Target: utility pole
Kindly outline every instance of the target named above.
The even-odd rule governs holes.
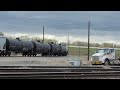
[[[43,27],[43,44],[44,42],[44,25]]]
[[[78,43],[79,45],[79,57],[80,55],[80,42]]]
[[[54,40],[55,45],[57,43],[56,40],[56,33],[54,32],[55,37],[54,38],[55,42]]]
[[[69,53],[69,32],[68,34],[68,55]]]
[[[88,23],[88,62],[89,60],[89,53],[90,55],[89,51],[90,41],[90,20]]]

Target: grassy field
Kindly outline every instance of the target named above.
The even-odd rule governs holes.
[[[72,55],[79,56],[79,50],[80,52],[80,56],[87,56],[88,54],[88,48],[80,48],[80,49],[76,47],[69,47],[69,55]],[[90,48],[90,56],[95,53],[95,51],[98,49],[96,48]]]
[[[88,54],[88,48],[80,48],[80,49],[76,47],[69,47],[69,55],[72,55],[79,56],[79,50],[80,52],[80,56],[87,56]],[[90,48],[90,55],[91,57],[93,53],[94,54],[97,49],[98,48]],[[116,50],[116,57],[120,57],[120,51]]]

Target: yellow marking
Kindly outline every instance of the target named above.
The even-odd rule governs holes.
[[[91,61],[92,64],[102,64],[102,61]]]

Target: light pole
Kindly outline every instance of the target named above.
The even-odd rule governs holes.
[[[68,55],[69,53],[69,32],[68,34]]]

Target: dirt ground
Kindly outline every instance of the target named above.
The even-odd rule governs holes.
[[[89,57],[89,62],[88,60],[88,56],[80,56],[80,60],[81,60],[83,65],[91,65],[90,60],[91,57]]]

